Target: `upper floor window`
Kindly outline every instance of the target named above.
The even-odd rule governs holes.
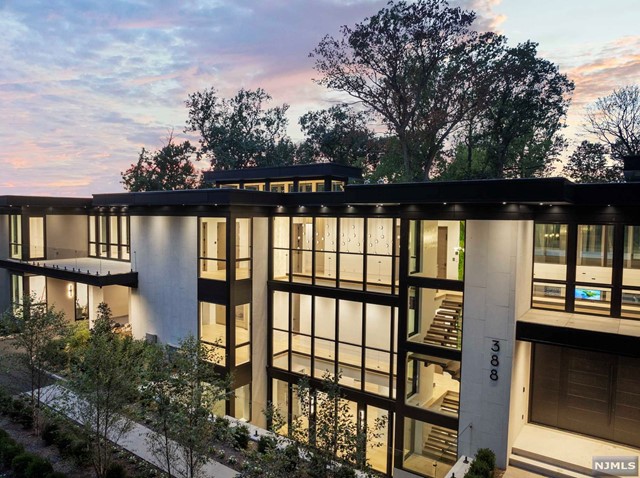
[[[220,280],[226,280],[227,242],[227,221],[224,217],[220,218],[200,218],[199,270],[201,278]]]
[[[463,221],[414,220],[410,222],[409,249],[409,270],[410,274],[421,277],[454,280],[464,280],[464,237],[465,229]]]
[[[567,224],[535,224],[535,231],[534,258],[534,278],[539,279],[566,280],[567,267]]]
[[[13,259],[22,259],[22,234],[21,215],[10,215],[10,257]]]
[[[107,258],[128,261],[130,260],[130,227],[129,216],[117,215],[89,215],[89,256]]]

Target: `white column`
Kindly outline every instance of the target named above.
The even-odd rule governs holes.
[[[485,221],[471,220],[466,223],[464,304],[463,325],[461,396],[459,434],[459,452],[464,455],[473,455],[478,448],[491,448],[496,454],[498,467],[504,468],[507,464],[510,405],[512,386],[512,365],[514,354],[516,317],[525,312],[529,305],[530,299],[532,240],[533,234],[531,222],[523,221]]]
[[[262,411],[266,409],[268,399],[267,394],[267,375],[266,371],[267,357],[268,324],[267,303],[268,258],[269,254],[268,245],[268,218],[253,218],[253,249],[252,272],[252,336],[251,340],[252,384],[252,423],[261,427],[266,427],[266,420]]]

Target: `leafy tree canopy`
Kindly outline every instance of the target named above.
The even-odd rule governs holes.
[[[173,135],[171,134],[168,139],[167,144],[155,152],[149,152],[143,147],[140,152],[138,162],[122,173],[122,182],[127,190],[134,192],[139,191],[153,191],[187,189],[194,189],[200,186],[200,175],[197,171],[191,159],[195,152],[195,148],[188,141],[178,144],[173,143]]]
[[[284,165],[293,163],[295,147],[286,133],[287,122],[286,113],[289,107],[285,104],[271,108],[266,108],[266,104],[271,100],[271,96],[261,88],[254,90],[240,89],[233,98],[220,98],[214,87],[189,94],[186,104],[188,111],[188,119],[185,132],[194,132],[200,135],[198,157],[205,156],[211,163],[212,169],[217,170],[239,169],[256,166],[260,167]]]
[[[613,164],[609,164],[608,158],[607,147],[601,144],[583,141],[574,151],[569,158],[563,169],[563,173],[569,178],[576,182],[585,183],[612,182],[621,182],[623,178],[622,170],[619,159],[613,158],[612,161]]]

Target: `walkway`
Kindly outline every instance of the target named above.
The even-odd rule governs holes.
[[[141,425],[136,423],[131,430],[118,442],[118,446],[123,448],[143,459],[165,470],[164,464],[160,462],[149,449],[146,438],[151,431],[147,428]],[[69,392],[65,391],[60,387],[56,385],[52,385],[42,389],[43,402],[52,408],[60,411],[60,402],[65,399],[65,405],[70,400],[75,400],[75,397],[69,395]],[[236,471],[222,464],[210,459],[205,465],[203,471],[204,476],[215,478],[233,478],[237,475]],[[67,415],[75,421],[79,421],[77,414],[72,413]]]

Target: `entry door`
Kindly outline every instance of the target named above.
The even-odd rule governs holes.
[[[533,422],[638,447],[640,443],[640,359],[540,344],[536,344],[534,351],[530,420]]]
[[[448,228],[446,227],[439,226],[438,229],[437,257],[437,278],[446,279],[447,266]]]

